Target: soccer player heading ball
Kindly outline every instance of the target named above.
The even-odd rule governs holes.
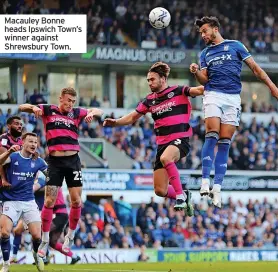
[[[59,105],[39,105],[38,107],[30,104],[23,104],[19,106],[19,110],[25,112],[34,113],[37,118],[42,117],[45,127],[47,144],[49,152],[48,165],[48,179],[46,189],[45,200],[41,215],[42,219],[42,242],[38,251],[38,255],[43,258],[46,254],[49,244],[49,236],[53,215],[53,209],[58,193],[60,187],[62,187],[64,178],[68,186],[71,202],[71,207],[69,215],[69,229],[62,247],[63,252],[68,253],[72,245],[76,228],[81,215],[81,204],[82,182],[81,163],[78,153],[80,149],[78,138],[78,128],[83,119],[88,123],[92,121],[95,116],[101,116],[103,112],[99,109],[94,108],[90,109],[78,108],[73,107],[76,101],[77,95],[76,91],[72,88],[62,88],[59,100]]]
[[[227,165],[230,143],[237,126],[239,126],[241,110],[241,100],[240,95],[242,87],[240,77],[243,61],[248,65],[257,78],[264,82],[269,89],[273,97],[278,98],[278,90],[276,86],[267,75],[254,60],[246,47],[240,42],[236,40],[228,40],[223,38],[219,32],[220,24],[216,17],[204,17],[195,21],[195,25],[201,36],[207,46],[201,53],[200,58],[200,66],[194,63],[190,64],[190,71],[194,74],[196,78],[205,88],[203,104],[205,118],[206,134],[202,152],[202,183],[200,191],[200,195],[210,195],[213,199],[213,204],[221,208],[221,197],[220,193],[223,180],[227,169]],[[215,159],[215,173],[213,189],[209,192],[209,180],[212,164]],[[214,148],[218,142],[218,151],[214,159]]]
[[[154,169],[154,189],[157,196],[166,197],[176,200],[175,210],[185,209],[189,216],[193,216],[193,208],[190,199],[191,197],[188,191],[183,191],[178,170],[175,163],[188,154],[190,150],[189,139],[193,133],[189,123],[191,112],[191,105],[188,97],[202,95],[204,90],[203,86],[196,87],[180,86],[169,86],[167,81],[170,71],[170,67],[165,63],[157,62],[148,70],[147,79],[151,92],[144,100],[140,102],[135,110],[119,119],[105,119],[103,126],[124,126],[134,123],[142,116],[150,112],[154,121],[154,127],[156,135],[156,140],[158,147]]]

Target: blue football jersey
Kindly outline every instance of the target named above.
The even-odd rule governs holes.
[[[40,157],[35,160],[30,158],[26,158],[21,155],[20,151],[11,154],[10,157],[11,161],[8,165],[7,163],[6,174],[8,182],[12,185],[11,189],[2,191],[2,201],[27,201],[34,200],[33,186],[38,171],[44,171],[47,167],[46,162]]]
[[[248,50],[241,42],[234,40],[226,40],[216,45],[212,45],[207,47],[201,52],[200,59],[200,65],[201,69],[207,69],[209,81],[204,86],[206,91],[213,91],[231,94],[239,94],[242,88],[240,75],[242,70],[242,62],[251,56]]]

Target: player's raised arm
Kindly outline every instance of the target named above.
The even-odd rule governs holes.
[[[11,161],[9,157],[11,153],[15,152],[20,150],[20,146],[18,145],[12,145],[14,146],[10,146],[12,147],[0,155],[0,165],[3,165],[9,163]]]
[[[206,68],[201,68],[203,69],[199,70],[199,65],[195,63],[192,63],[190,66],[190,72],[193,73],[200,84],[204,85],[209,81],[208,77],[207,70]]]
[[[101,117],[103,114],[104,113],[103,110],[102,110],[98,108],[92,108],[87,110],[88,114],[86,116],[84,120],[89,123],[90,122],[92,122],[94,117],[97,116],[97,117]]]
[[[123,126],[127,125],[132,124],[138,120],[143,114],[138,113],[137,111],[134,111],[118,119],[116,119],[106,118],[104,121],[103,126],[110,126],[114,127],[119,126]]]
[[[38,107],[34,105],[28,104],[21,104],[19,107],[19,111],[24,112],[30,113],[34,113],[36,117],[37,118],[43,114],[42,110]]]
[[[278,99],[278,89],[277,87],[272,81],[264,70],[257,64],[253,58],[254,57],[249,57],[249,58],[245,60],[245,62],[252,71],[257,78],[265,83],[268,87],[271,93],[271,95],[277,99]]]

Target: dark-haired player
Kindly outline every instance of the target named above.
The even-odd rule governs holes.
[[[176,199],[175,210],[185,209],[190,217],[193,215],[193,208],[190,202],[190,195],[188,191],[186,195],[183,191],[178,170],[175,163],[188,154],[190,150],[189,138],[192,134],[192,130],[189,124],[191,112],[191,105],[188,97],[202,95],[203,93],[203,86],[196,87],[178,86],[169,86],[167,81],[170,71],[170,67],[165,63],[157,62],[148,70],[147,79],[151,92],[145,99],[138,104],[136,110],[118,119],[105,119],[104,126],[123,126],[131,124],[135,122],[143,115],[150,112],[154,121],[154,128],[156,135],[156,140],[158,147],[156,159],[154,167],[154,189],[157,196]]]
[[[200,66],[194,63],[190,65],[190,71],[195,74],[196,78],[205,88],[203,104],[205,118],[206,132],[205,141],[202,152],[202,183],[200,191],[200,195],[211,195],[215,206],[221,207],[221,194],[220,196],[221,187],[227,168],[228,156],[231,140],[240,121],[241,107],[241,100],[240,95],[242,86],[240,76],[243,62],[246,63],[258,79],[265,83],[274,97],[278,100],[278,90],[276,86],[267,75],[254,60],[248,50],[240,41],[224,39],[219,32],[220,24],[216,17],[204,17],[195,21],[195,25],[201,36],[207,46],[201,53],[200,58]],[[209,189],[209,179],[213,161],[214,161],[214,148],[218,142],[218,151],[215,158],[215,173],[213,189],[210,194]]]
[[[14,116],[9,117],[6,122],[6,123],[8,130],[7,132],[0,135],[0,155],[5,152],[13,145],[17,145],[22,146],[22,140],[21,138],[23,126],[22,119],[18,116],[14,115]],[[10,189],[11,185],[7,180],[6,175],[4,170],[5,166],[0,165],[0,190]],[[21,241],[21,235],[22,234],[18,235],[15,233],[14,241]],[[1,195],[0,193],[0,200],[2,203]],[[2,208],[1,206],[1,210],[0,212],[2,212]]]
[[[71,206],[69,216],[69,230],[66,236],[62,249],[65,253],[69,252],[73,241],[76,228],[81,215],[81,200],[82,186],[81,163],[78,153],[80,149],[78,138],[78,128],[83,119],[87,122],[91,122],[95,116],[102,116],[102,111],[96,108],[88,109],[78,107],[76,108],[73,107],[77,98],[77,93],[73,88],[69,87],[61,90],[59,101],[59,105],[48,105],[48,104],[36,106],[29,104],[23,104],[19,106],[19,110],[25,112],[34,113],[37,118],[41,117],[44,123],[46,133],[46,137],[49,154],[48,163],[48,175],[49,179],[47,182],[44,206],[41,213],[42,221],[42,231],[43,229],[42,241],[38,253],[40,257],[45,257],[49,244],[49,235],[53,214],[53,209],[59,189],[62,185],[65,178],[69,191],[71,202]]]
[[[21,117],[14,115],[16,116],[12,116],[7,119],[6,123],[8,130],[7,132],[2,134],[0,137],[0,155],[6,151],[13,145],[22,145],[22,141],[21,137],[22,133],[23,125]],[[3,167],[1,165],[0,169],[1,181],[1,186],[5,187],[9,187],[10,185],[7,181],[5,175],[3,171]]]

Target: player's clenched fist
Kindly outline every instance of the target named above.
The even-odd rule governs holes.
[[[11,153],[19,151],[21,148],[19,145],[12,145],[9,150],[9,153]]]
[[[112,127],[116,126],[116,119],[106,118],[103,123],[103,126],[108,126]]]
[[[33,109],[33,113],[34,113],[36,118],[40,117],[41,115],[42,117],[42,110],[38,107],[34,106]]]
[[[194,74],[199,70],[199,65],[195,63],[192,63],[190,66],[190,72]]]

